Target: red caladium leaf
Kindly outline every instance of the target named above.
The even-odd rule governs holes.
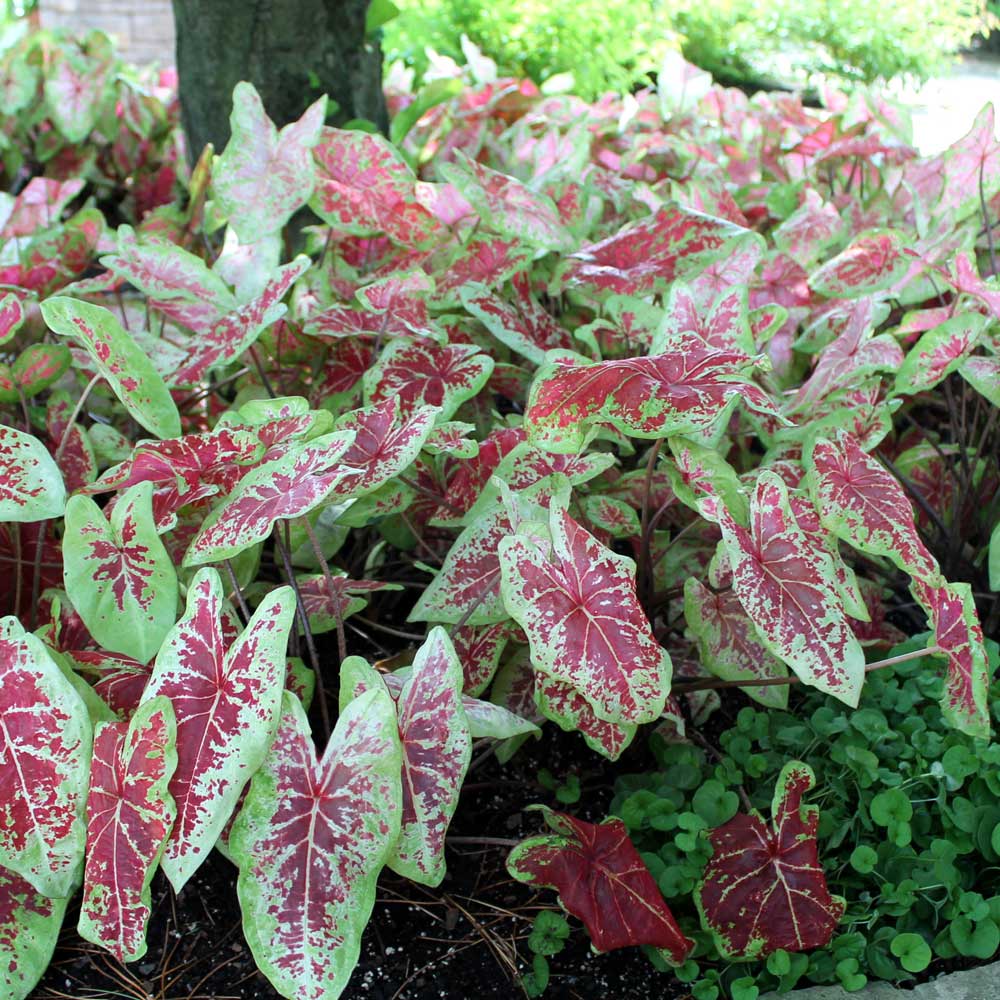
[[[857,298],[891,286],[906,274],[912,263],[912,258],[903,252],[908,238],[893,230],[872,230],[856,237],[847,248],[824,264],[809,277],[809,285],[813,290],[830,298]]]
[[[92,734],[86,706],[38,638],[24,630],[16,618],[0,618],[0,865],[27,879],[36,890],[50,897],[68,897],[76,886],[84,849],[85,829],[81,816],[89,768]]]
[[[49,114],[63,136],[71,143],[81,143],[86,139],[95,125],[114,66],[114,57],[108,37],[91,33],[86,39],[87,52],[86,57],[76,46],[54,49],[51,65],[45,73],[44,92]]]
[[[762,471],[750,501],[750,528],[741,527],[723,507],[719,507],[719,521],[733,574],[733,588],[764,644],[795,671],[801,680],[856,707],[864,679],[865,657],[847,621],[830,557],[824,548],[810,540],[797,522],[790,508],[787,487],[772,471]]]
[[[486,237],[476,237],[463,244],[452,244],[439,252],[440,261],[434,260],[428,265],[435,279],[435,288],[429,301],[437,308],[449,308],[461,305],[461,289],[469,284],[495,289],[527,267],[530,255],[529,249],[517,241]]]
[[[513,628],[509,622],[502,622],[491,625],[473,626],[466,624],[453,628],[449,634],[463,669],[463,692],[474,697],[481,694],[487,687],[497,671],[502,654],[511,636]]]
[[[57,942],[65,910],[69,902],[69,898],[52,898],[40,893],[26,880],[11,870],[0,866],[0,995],[11,1000],[26,1000],[46,970]]]
[[[915,580],[910,590],[927,613],[934,635],[934,641],[942,650],[948,661],[944,695],[940,704],[946,721],[961,731],[973,736],[989,739],[991,730],[988,691],[991,680],[982,629],[971,588],[967,583],[926,584]]]
[[[67,297],[54,297],[42,302],[40,308],[45,322],[56,334],[73,339],[84,347],[101,374],[130,415],[145,428],[159,438],[177,437],[181,431],[179,413],[163,380],[148,357],[110,311],[100,306]]]
[[[649,217],[626,226],[617,233],[597,243],[582,248],[570,256],[563,280],[569,286],[585,286],[599,291],[644,296],[675,281],[695,275],[716,259],[725,256],[729,245],[747,235],[747,230],[731,223],[669,203]]]
[[[487,227],[502,235],[512,237],[531,245],[550,250],[569,250],[575,241],[565,228],[555,205],[548,197],[534,192],[514,178],[477,163],[458,149],[455,163],[444,162],[439,170],[480,216]]]
[[[67,490],[71,493],[90,485],[97,478],[98,466],[90,436],[79,424],[68,424],[75,406],[67,393],[60,391],[49,394],[46,410],[46,428],[50,453],[57,462]]]
[[[314,186],[315,168],[310,151],[318,142],[326,110],[326,96],[313,103],[296,122],[287,125],[279,132],[266,114],[259,95],[251,83],[241,81],[234,89],[230,124],[231,136],[214,169],[212,186],[220,208],[227,216],[241,243],[249,244],[283,228],[294,212],[309,200]]]
[[[1000,189],[1000,145],[996,138],[995,110],[992,103],[987,103],[978,114],[970,131],[960,140],[943,153],[942,158],[945,178],[941,197],[934,205],[935,213],[943,216],[953,224],[967,215],[980,212],[981,197],[989,201]]]
[[[338,231],[362,236],[382,232],[406,246],[416,246],[426,242],[442,229],[430,212],[419,203],[416,197],[416,176],[398,151],[381,136],[357,131],[324,127],[314,154],[317,165],[316,190],[310,205],[318,215]]]
[[[609,537],[617,539],[636,538],[641,534],[641,525],[637,511],[624,501],[613,497],[595,495],[582,498],[582,508],[587,520],[600,532],[606,532]]]
[[[583,695],[568,684],[540,672],[536,672],[534,682],[534,701],[542,716],[557,723],[564,731],[580,733],[589,747],[612,761],[616,760],[631,743],[639,728],[634,724],[609,722],[596,716],[592,707]]]
[[[206,266],[202,259],[174,244],[137,238],[131,227],[121,226],[118,231],[118,253],[102,257],[101,264],[128,282],[148,297],[150,306],[184,326],[196,330],[207,329],[223,316],[237,308],[237,302],[224,281]]]
[[[254,343],[264,330],[283,316],[287,308],[281,301],[295,282],[307,271],[312,264],[308,257],[301,256],[279,268],[275,276],[268,281],[262,293],[251,302],[224,316],[207,329],[191,339],[188,355],[171,377],[173,385],[194,385],[199,383],[211,369],[235,360]]]
[[[672,965],[681,965],[695,944],[684,937],[650,873],[628,836],[624,823],[615,817],[595,825],[545,808],[545,820],[556,833],[527,839],[513,849],[507,860],[507,870],[518,881],[555,888],[562,906],[584,922],[595,950],[604,952],[624,947],[646,945],[657,948]]]
[[[167,788],[176,764],[176,725],[170,701],[160,696],[141,705],[130,722],[100,723],[95,731],[89,796],[87,802],[87,857],[78,930],[82,937],[107,949],[121,962],[138,960],[146,951],[146,927],[150,911],[150,882],[177,813]]]
[[[671,290],[667,311],[652,343],[651,353],[663,353],[676,344],[681,350],[695,337],[709,348],[726,352],[752,353],[755,347],[748,320],[747,295],[745,288],[739,286],[723,292],[708,311],[687,286],[676,284]]]
[[[512,305],[482,286],[468,285],[460,291],[462,303],[468,312],[481,321],[498,340],[536,364],[544,363],[546,350],[554,349],[572,350],[576,346],[571,334],[528,295],[520,295]]]
[[[701,664],[713,675],[726,680],[772,679],[787,677],[788,671],[784,664],[771,653],[761,639],[735,593],[730,589],[719,592],[712,591],[692,576],[686,582],[684,590],[684,609],[686,622],[698,643]],[[745,694],[766,707],[787,708],[789,685],[778,685],[742,688]]]
[[[260,465],[242,479],[226,500],[214,508],[188,549],[182,565],[190,566],[229,558],[267,537],[278,518],[290,519],[308,513],[327,498],[341,478],[351,470],[343,464],[342,456],[353,440],[353,432],[342,431],[325,435],[306,444],[296,444],[278,458]]]
[[[600,719],[620,723],[645,723],[661,715],[670,684],[671,666],[669,654],[656,642],[635,593],[635,562],[606,548],[562,510],[550,507],[551,557],[536,540],[519,534],[502,540],[499,549],[504,607],[527,633],[534,667],[582,693]]]
[[[17,236],[31,236],[39,230],[58,225],[64,207],[77,196],[84,187],[84,180],[79,178],[62,181],[50,178],[37,176],[32,178],[15,199],[11,212],[4,223],[0,237],[7,239]]]
[[[62,477],[51,455],[36,437],[0,423],[0,521],[27,522],[40,521],[62,515],[66,504],[66,492]]]
[[[924,334],[911,349],[896,374],[896,379],[893,393],[899,395],[914,395],[934,387],[949,374],[959,368],[977,344],[988,322],[987,317],[976,313],[965,313],[956,316]]]
[[[439,345],[432,341],[400,339],[386,345],[374,367],[364,375],[365,402],[372,403],[394,398],[398,399],[402,414],[410,415],[421,406],[431,406],[440,408],[439,420],[448,420],[463,402],[477,395],[486,383],[494,368],[494,360],[474,346],[466,344]]]
[[[735,471],[715,449],[704,447],[692,440],[675,436],[669,442],[675,464],[667,464],[666,468],[674,493],[679,500],[695,510],[709,521],[718,522],[717,510],[721,502],[737,520],[745,523],[747,511],[747,500]]]
[[[463,515],[471,509],[504,456],[526,440],[526,431],[520,427],[503,427],[491,431],[481,443],[475,457],[461,463],[449,480],[447,490],[449,506],[440,508],[435,516],[447,518],[450,514]]]
[[[134,659],[94,650],[73,649],[66,652],[67,657],[84,671],[95,674],[94,689],[102,699],[120,719],[129,719],[140,703],[152,670],[152,664],[144,664]]]
[[[829,942],[845,909],[845,900],[829,894],[817,851],[818,808],[802,805],[802,797],[816,784],[809,766],[793,760],[784,766],[777,781],[772,808],[772,824],[770,829],[758,814],[741,814],[708,833],[714,851],[695,897],[704,925],[711,931],[721,955],[729,959],[755,959],[781,949],[795,953],[821,947]]]
[[[377,876],[393,850],[400,831],[402,758],[394,703],[384,688],[366,691],[344,708],[321,760],[317,760],[304,711],[292,694],[284,696],[278,731],[261,768],[255,773],[244,805],[232,829],[228,848],[240,867],[238,886],[245,935],[260,969],[283,995],[304,1000],[336,1000],[345,988],[360,953],[362,932],[373,909]]]
[[[228,643],[221,622],[223,588],[218,574],[213,568],[200,569],[189,587],[186,612],[164,641],[143,698],[144,702],[165,694],[172,702],[176,716],[178,765],[169,787],[177,805],[177,822],[163,856],[163,870],[178,892],[204,860],[230,816],[248,779],[260,764],[274,734],[286,669],[286,645],[294,611],[294,596],[290,587],[276,589],[257,609],[240,638]]]
[[[777,416],[775,406],[764,392],[749,381],[746,371],[755,363],[743,353],[711,350],[695,338],[686,346],[661,355],[591,363],[580,357],[559,357],[539,369],[531,390],[525,417],[529,437],[553,452],[566,453],[581,451],[593,423],[609,423],[626,435],[643,438],[660,438],[677,434],[700,434],[720,424],[740,399],[754,411]]]
[[[145,663],[156,653],[175,620],[178,592],[175,568],[156,530],[152,508],[152,483],[141,483],[127,490],[113,509],[110,522],[94,501],[84,495],[73,496],[67,504],[63,547],[65,588],[70,600],[95,639],[107,650],[124,654]]]
[[[65,344],[31,344],[23,350],[11,366],[11,373],[25,398],[31,399],[57,381],[69,369],[72,359],[70,349]]]
[[[352,411],[340,419],[336,426],[339,431],[353,433],[354,439],[340,459],[350,470],[336,484],[332,495],[338,497],[357,497],[374,491],[405,470],[417,457],[433,426],[438,410],[433,407],[417,407],[402,416],[399,398],[392,396],[369,408]]]
[[[344,575],[320,575],[297,577],[298,590],[313,634],[321,634],[335,628],[348,617],[364,609],[368,602],[363,595],[374,591],[397,590],[402,589],[401,585],[368,580],[353,580]]]
[[[816,440],[809,458],[808,486],[823,525],[836,535],[863,552],[887,557],[913,577],[929,583],[940,579],[940,571],[936,560],[923,543],[916,528],[912,506],[899,483],[877,460],[865,452],[854,438],[841,430],[832,439],[820,438]]]
[[[802,194],[802,204],[775,229],[773,234],[777,246],[803,266],[807,267],[817,259],[823,251],[837,239],[844,227],[844,220],[833,204],[823,201],[822,197],[815,189],[807,187]]]
[[[472,736],[463,705],[461,665],[444,628],[433,628],[416,655],[405,680],[388,688],[396,703],[399,737],[402,749],[402,813],[399,839],[386,864],[394,871],[421,884],[437,886],[445,875],[444,838],[457,805],[461,786],[471,758]],[[358,657],[348,657],[341,668],[341,707],[364,690],[388,683],[367,662]]]
[[[13,293],[7,293],[0,300],[0,346],[7,344],[17,332],[24,320],[24,308],[20,297]]]

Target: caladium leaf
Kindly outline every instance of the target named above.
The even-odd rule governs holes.
[[[971,588],[967,583],[926,584],[916,580],[910,589],[926,612],[934,633],[934,641],[942,650],[948,661],[944,694],[940,704],[945,718],[955,728],[972,736],[989,739],[991,730],[988,691],[991,679],[982,630]]]
[[[958,370],[962,377],[994,406],[1000,408],[1000,357],[973,356],[966,359],[960,366]]]
[[[326,111],[326,96],[311,104],[298,121],[285,126],[279,133],[265,112],[259,95],[251,83],[242,80],[234,87],[232,112],[230,118],[231,137],[215,166],[211,183],[217,200],[242,243],[249,244],[283,228],[294,212],[308,201],[313,191],[316,170],[310,151],[318,142]]]
[[[597,529],[615,539],[636,538],[641,534],[641,524],[637,511],[624,501],[616,498],[599,495],[592,495],[582,499],[582,508],[587,520]]]
[[[337,422],[337,430],[353,433],[354,439],[340,459],[350,470],[336,484],[332,494],[337,497],[359,496],[373,492],[403,471],[415,460],[432,429],[438,410],[434,407],[417,407],[402,416],[399,399],[393,396],[371,407],[350,412]]]
[[[176,716],[178,764],[169,788],[177,804],[177,821],[163,856],[163,870],[178,893],[208,854],[230,816],[245,785],[263,759],[275,730],[286,670],[286,646],[294,612],[294,594],[288,586],[277,589],[260,604],[239,639],[227,643],[222,621],[223,587],[215,569],[200,569],[189,587],[186,612],[164,641],[145,691],[143,702],[165,694],[172,702]]]
[[[52,61],[45,74],[44,93],[49,114],[63,136],[71,143],[82,143],[94,128],[113,67],[113,58],[110,51],[110,43],[105,36],[102,46],[107,55],[100,62],[85,56],[74,48],[56,48],[52,55]],[[92,47],[93,34],[87,40],[88,47]],[[87,52],[92,56],[97,53]]]
[[[36,437],[0,423],[0,521],[26,522],[39,521],[61,516],[66,506],[66,492],[62,477],[51,455]]]
[[[69,369],[72,359],[69,349],[65,344],[32,344],[23,350],[11,367],[11,374],[26,399],[32,398],[56,382]]]
[[[711,674],[726,680],[774,679],[787,677],[788,671],[784,664],[771,653],[761,639],[739,600],[731,589],[713,593],[697,579],[691,576],[686,582],[684,590],[685,621],[699,644],[700,662]],[[787,707],[789,684],[742,688],[745,694],[765,706],[783,709]]]
[[[39,892],[25,879],[11,870],[0,866],[0,995],[9,1000],[26,1000],[46,970],[56,945],[69,898],[51,898]]]
[[[674,458],[674,464],[667,464],[666,469],[676,498],[691,507],[708,520],[717,522],[717,508],[721,502],[739,523],[745,523],[747,515],[747,501],[735,471],[716,449],[706,448],[694,441],[680,437],[673,437],[668,441]]]
[[[14,337],[24,320],[24,307],[19,296],[13,293],[7,293],[0,300],[0,347],[6,344]]]
[[[831,561],[823,548],[811,542],[796,521],[789,505],[787,486],[771,471],[762,471],[750,501],[750,529],[739,526],[724,507],[719,507],[719,521],[733,574],[733,589],[767,648],[794,670],[801,680],[856,707],[864,679],[865,665],[864,653],[850,629],[838,591]]]
[[[67,392],[58,391],[49,394],[46,409],[46,428],[50,452],[57,460],[67,491],[71,493],[89,486],[97,477],[98,465],[90,434],[77,423],[68,424],[75,407]]]
[[[400,777],[402,762],[395,708],[386,690],[373,689],[353,700],[342,712],[321,760],[317,761],[305,714],[294,695],[284,695],[278,732],[260,770],[255,775],[229,841],[230,851],[240,868],[238,884],[244,932],[259,967],[282,995],[300,1000],[336,1000],[344,990],[360,953],[361,937],[374,905],[376,880],[398,838],[402,811]]]
[[[475,697],[484,691],[497,671],[501,657],[514,629],[508,621],[491,625],[475,626],[464,624],[451,629],[450,637],[463,668],[463,690],[465,694]]]
[[[533,539],[519,535],[504,539],[499,545],[503,604],[527,635],[535,668],[581,692],[600,719],[620,723],[650,723],[661,714],[670,685],[671,657],[656,641],[636,595],[635,562],[604,547],[563,510],[552,507],[549,520],[552,542],[552,557]]]
[[[507,860],[507,870],[517,881],[555,888],[564,909],[584,922],[595,950],[604,952],[628,946],[647,945],[657,948],[672,965],[681,965],[694,946],[694,942],[684,937],[649,871],[629,838],[624,823],[615,817],[595,825],[545,808],[545,820],[556,833],[527,839],[512,850]]]
[[[845,900],[829,894],[817,850],[818,808],[802,805],[802,798],[816,783],[810,767],[795,760],[785,765],[779,775],[772,806],[772,823],[770,829],[758,814],[741,814],[708,833],[714,851],[695,897],[704,924],[711,932],[721,954],[728,959],[755,959],[781,949],[794,953],[827,945],[845,909]]]
[[[986,103],[978,114],[969,132],[941,155],[945,175],[942,196],[935,205],[936,210],[950,220],[957,221],[974,212],[980,212],[981,199],[988,202],[1000,189],[1000,147],[996,135],[995,110],[992,103]]]
[[[638,729],[635,724],[610,722],[596,716],[592,707],[583,695],[568,684],[540,672],[535,672],[534,699],[539,712],[546,718],[557,723],[563,731],[580,733],[589,747],[612,761],[616,760],[632,742]]]
[[[395,698],[402,755],[402,815],[399,839],[386,864],[394,871],[421,884],[437,886],[445,875],[444,841],[447,829],[458,803],[461,786],[471,758],[472,736],[463,705],[461,664],[443,627],[433,628],[415,656],[411,670],[401,685],[387,688]],[[362,691],[387,683],[372,667],[356,656],[344,661],[341,674],[341,706]]]
[[[185,567],[229,558],[267,537],[278,519],[289,519],[306,514],[325,500],[342,477],[351,470],[342,463],[342,456],[353,440],[353,431],[332,432],[305,444],[296,444],[278,458],[259,466],[243,478],[224,502],[215,507],[190,545],[183,561]]]
[[[176,437],[181,434],[180,419],[176,406],[163,380],[147,356],[109,310],[83,301],[60,296],[42,301],[40,308],[45,322],[56,334],[72,339],[83,346],[101,374],[130,415],[145,428],[160,438]]]
[[[156,653],[175,620],[178,592],[175,568],[156,530],[152,507],[152,483],[140,483],[126,491],[112,510],[110,523],[96,503],[85,495],[72,496],[66,508],[63,549],[65,590],[93,637],[108,650],[124,654],[145,663]]]
[[[889,287],[905,275],[914,260],[903,251],[908,239],[899,232],[884,229],[868,231],[855,238],[847,248],[824,264],[808,278],[812,290],[831,298],[858,298]]]
[[[597,243],[584,247],[569,257],[563,280],[568,286],[584,286],[604,292],[644,296],[675,281],[692,277],[718,258],[723,257],[731,244],[747,236],[747,230],[729,222],[669,203],[649,217],[628,225],[617,233]]]
[[[281,301],[295,283],[311,266],[311,260],[303,255],[277,269],[276,273],[267,283],[259,296],[240,308],[223,316],[210,327],[191,339],[187,357],[173,373],[171,380],[174,385],[193,385],[199,383],[211,369],[232,362],[253,345],[262,332],[285,314],[287,307]]]
[[[529,249],[515,240],[506,240],[495,237],[475,237],[464,244],[454,243],[440,252],[440,260],[432,272],[435,278],[435,288],[429,302],[439,309],[456,307],[461,304],[461,290],[469,284],[495,289],[527,268],[530,255]]]
[[[685,347],[661,355],[591,363],[580,357],[560,356],[539,369],[532,386],[524,419],[530,439],[559,454],[581,451],[593,424],[607,422],[628,436],[653,439],[678,434],[700,434],[718,426],[740,399],[752,410],[777,417],[775,406],[761,389],[749,381],[746,371],[754,362],[743,353],[718,351],[707,348],[699,341],[694,340]]]
[[[889,558],[899,567],[918,579],[929,582],[940,578],[940,571],[936,560],[923,543],[916,528],[912,507],[897,480],[874,458],[865,452],[851,435],[839,430],[833,439],[817,438],[809,457],[808,486],[823,525],[860,551]]]
[[[459,150],[455,152],[457,163],[444,162],[439,171],[470,204],[489,228],[501,235],[513,237],[531,245],[550,250],[569,250],[575,242],[563,225],[558,210],[550,198],[532,191],[518,180],[476,162]]]
[[[24,630],[15,617],[0,618],[0,864],[26,879],[38,892],[51,897],[69,897],[76,884],[85,846],[85,827],[81,816],[89,772],[92,732],[86,706],[38,638]]]
[[[914,395],[932,388],[952,372],[958,369],[975,347],[988,321],[986,316],[975,313],[962,313],[924,334],[910,350],[896,374],[894,393],[898,395]]]
[[[344,575],[335,574],[328,577],[324,574],[297,577],[299,594],[313,634],[321,634],[335,628],[348,617],[364,609],[368,605],[364,595],[374,591],[402,589],[401,585],[368,580],[353,580]]]
[[[152,670],[152,664],[145,664],[133,659],[94,650],[69,650],[64,654],[78,667],[95,676],[93,689],[120,720],[129,719],[140,703]]]
[[[146,927],[150,911],[150,883],[176,815],[175,804],[167,789],[176,764],[176,723],[170,701],[162,696],[143,703],[129,722],[102,722],[95,731],[89,796],[87,802],[87,857],[78,930],[82,937],[107,949],[121,962],[134,961],[146,952]]]
[[[431,406],[440,408],[439,420],[449,420],[461,403],[477,395],[486,383],[494,367],[494,360],[474,346],[466,344],[440,345],[428,340],[410,340],[402,338],[391,343],[383,350],[376,363],[364,376],[365,400],[369,403],[398,398],[403,415],[410,415],[420,406]]]

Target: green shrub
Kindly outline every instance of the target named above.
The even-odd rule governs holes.
[[[426,47],[461,61],[461,35],[466,35],[506,72],[540,81],[561,73],[573,73],[576,92],[590,98],[606,90],[627,90],[655,70],[667,49],[680,43],[685,56],[727,84],[750,83],[776,78],[802,84],[817,74],[864,82],[903,76],[924,79],[945,67],[948,57],[967,43],[988,23],[984,0],[712,0],[549,0],[508,0],[496,4],[478,0],[405,0],[399,17],[385,27],[384,45],[388,61],[399,59],[421,71],[427,68]]]

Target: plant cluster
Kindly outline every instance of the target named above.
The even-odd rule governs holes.
[[[679,49],[687,59],[730,85],[758,86],[769,79],[806,84],[818,75],[854,82],[870,82],[905,76],[922,81],[945,68],[948,59],[994,22],[982,0],[891,0],[837,0],[820,4],[804,0],[728,0],[707,4],[689,0],[581,0],[575,3],[516,0],[490,4],[475,0],[400,0],[401,16],[385,23],[383,44],[389,60],[399,59],[422,73],[434,64],[433,52],[461,61],[465,35],[510,74],[539,81],[570,73],[575,93],[592,100],[608,90],[621,91],[644,84],[657,71],[666,52]]]
[[[785,713],[793,683],[813,688],[818,709],[778,717],[798,738],[778,739],[766,714],[745,716],[752,767],[775,786],[770,816],[732,806],[742,776],[723,759],[687,803],[653,791],[678,814],[669,863],[647,868],[624,823],[544,811],[551,833],[522,841],[507,861],[516,880],[553,887],[601,951],[643,943],[688,975],[708,939],[726,959],[765,958],[786,976],[869,905],[852,882],[831,893],[820,855],[818,798],[843,820],[829,767],[813,767],[819,725],[861,788],[881,786],[865,807],[894,845],[965,854],[979,842],[991,727],[987,643],[1000,615],[998,320],[994,229],[1000,203],[1000,152],[990,106],[951,150],[919,159],[900,111],[866,93],[811,112],[792,96],[747,98],[677,61],[654,90],[598,102],[544,97],[530,81],[499,78],[487,59],[472,52],[475,82],[391,94],[400,146],[366,132],[326,128],[324,98],[279,132],[249,83],[236,86],[228,146],[201,154],[178,201],[111,227],[83,156],[75,179],[52,160],[8,204],[0,322],[0,601],[0,884],[0,989],[22,999],[48,963],[70,897],[81,890],[79,933],[125,962],[143,955],[154,871],[180,890],[214,848],[236,864],[244,932],[258,965],[283,996],[337,998],[347,985],[383,867],[430,887],[444,879],[448,828],[477,742],[506,759],[543,724],[578,732],[594,752],[616,760],[647,724],[692,740],[718,703],[713,687],[736,685],[770,712]],[[874,683],[890,691],[900,629],[936,686],[937,714],[961,739],[910,729],[914,758],[884,716],[856,707]],[[902,803],[925,760],[938,789],[967,768],[965,806],[949,794],[926,830]],[[950,894],[937,919],[968,929],[952,945],[987,950],[992,904]],[[100,94],[101,65],[66,61],[75,94]],[[857,857],[901,891],[902,876],[878,850]],[[684,747],[661,760],[696,775],[705,763]],[[667,907],[692,891],[702,930]],[[895,936],[889,945],[918,965],[919,942]],[[107,140],[91,112],[82,150]],[[621,808],[651,851],[635,800]],[[562,932],[553,924],[536,938],[540,958]],[[837,959],[862,976],[855,939]],[[307,209],[316,222],[303,232],[289,221]]]

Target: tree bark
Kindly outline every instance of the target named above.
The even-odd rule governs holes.
[[[298,118],[308,105],[325,92],[340,107],[328,120],[338,124],[354,118],[368,118],[384,132],[389,124],[381,82],[382,56],[378,41],[365,38],[365,21],[369,0],[173,0],[182,123],[187,140],[189,160],[194,161],[208,141],[220,152],[228,140],[233,87],[242,79],[252,82],[260,94],[267,113],[279,127]]]

